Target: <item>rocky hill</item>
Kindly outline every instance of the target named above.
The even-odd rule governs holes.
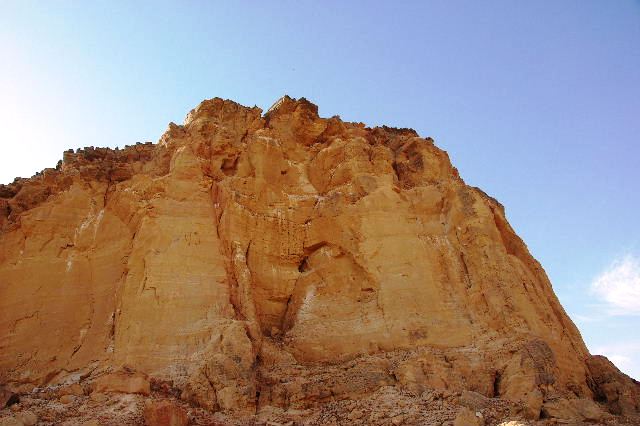
[[[479,189],[466,185],[443,151],[411,130],[343,122],[339,117],[321,118],[312,102],[283,97],[267,113],[218,98],[205,101],[187,115],[184,125],[171,124],[159,142],[116,149],[90,147],[66,152],[57,167],[0,187],[0,402],[5,424],[118,424],[419,424],[493,425],[509,420],[543,424],[593,422],[604,424],[639,424],[640,386],[604,358],[590,355],[579,333],[556,298],[546,274],[507,222],[503,206]]]

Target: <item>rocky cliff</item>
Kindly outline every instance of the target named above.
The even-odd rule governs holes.
[[[219,412],[218,422],[256,420],[275,412],[280,420],[314,424],[426,424],[461,420],[463,406],[475,413],[469,421],[494,424],[507,418],[610,422],[635,416],[640,406],[640,386],[603,358],[589,355],[579,333],[562,308],[545,273],[506,220],[503,206],[480,190],[466,185],[443,151],[411,130],[343,122],[339,117],[321,118],[312,102],[284,97],[266,113],[218,98],[205,101],[187,115],[184,125],[171,124],[159,142],[114,149],[92,147],[66,152],[57,167],[0,187],[0,382],[16,403],[20,397],[47,421],[56,422],[37,401],[59,396],[60,390],[77,385],[74,403],[101,405],[97,393],[143,394],[135,398],[166,398],[202,414]],[[421,410],[404,409],[400,417],[390,415],[383,402],[404,400]],[[440,408],[424,409],[437,400]],[[134,414],[128,422],[141,422]]]

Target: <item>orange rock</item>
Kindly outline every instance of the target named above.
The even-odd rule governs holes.
[[[579,419],[590,422],[600,422],[604,414],[600,406],[590,399],[560,398],[555,398],[545,401],[543,407],[543,411],[546,417],[555,418],[567,421]]]
[[[14,417],[8,416],[0,418],[0,426],[24,426],[24,424],[18,419]]]
[[[90,399],[95,402],[100,403],[102,403],[108,400],[108,396],[106,394],[98,392],[94,392],[90,394]]]
[[[594,393],[599,400],[605,401],[611,413],[615,414],[632,415],[640,411],[640,387],[637,382],[621,372],[605,356],[592,356],[587,359],[587,364],[593,380]]]
[[[16,414],[16,418],[25,426],[32,426],[36,425],[38,421],[38,417],[37,416],[33,411],[27,410]]]
[[[146,395],[150,395],[150,383],[146,375],[137,372],[120,371],[104,375],[95,380],[93,391],[99,393],[111,392],[128,393],[134,393]]]
[[[54,384],[126,365],[140,373],[121,371],[96,378],[93,391],[149,394],[148,375],[174,383],[185,399],[208,409],[251,415],[262,405],[304,410],[336,399],[361,398],[385,386],[398,386],[417,394],[433,388],[511,400],[525,407],[525,416],[536,419],[545,403],[550,413],[570,412],[549,402],[559,394],[563,400],[606,400],[610,412],[632,414],[639,412],[640,386],[590,356],[577,329],[562,308],[545,273],[507,221],[504,207],[482,190],[466,185],[444,151],[412,130],[376,127],[318,116],[318,108],[307,100],[284,97],[267,113],[218,98],[203,102],[188,114],[183,125],[170,124],[158,144],[139,144],[116,150],[90,147],[65,153],[59,167],[0,187],[0,330],[5,330],[0,358],[0,379],[13,386]]]
[[[149,401],[145,404],[144,413],[145,425],[150,426],[185,426],[189,424],[188,414],[183,408],[168,400],[163,400],[161,401]]]
[[[65,395],[71,395],[82,396],[84,395],[84,391],[81,385],[77,383],[74,383],[69,385],[61,387],[58,391],[58,395],[62,396]]]
[[[480,412],[475,412],[464,406],[459,412],[456,417],[454,421],[453,426],[484,426],[485,422]]]
[[[66,405],[70,404],[74,402],[75,398],[73,395],[64,395],[60,397],[59,400],[61,403]]]
[[[458,402],[461,405],[466,407],[470,410],[475,412],[483,409],[487,407],[489,403],[488,398],[483,395],[476,392],[464,390],[461,395]]]

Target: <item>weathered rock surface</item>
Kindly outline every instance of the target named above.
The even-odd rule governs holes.
[[[187,426],[189,422],[187,411],[168,400],[162,400],[164,401],[149,402],[145,405],[144,412],[145,425],[150,426]]]
[[[592,356],[587,359],[587,365],[590,371],[591,383],[596,399],[606,403],[611,413],[628,415],[640,411],[640,386],[637,381],[621,373],[609,360],[602,356]]]
[[[16,419],[20,421],[23,425],[28,426],[33,426],[37,424],[37,416],[31,411],[27,410],[21,412],[16,415]]]
[[[476,413],[464,406],[457,415],[454,421],[453,426],[484,426],[484,420],[481,416],[479,412],[477,413],[480,415],[476,415]]]
[[[100,393],[116,392],[125,393],[135,393],[145,395],[150,395],[150,383],[146,375],[136,372],[127,371],[125,370],[106,374],[97,378],[93,384],[93,392]]]
[[[436,389],[462,393],[464,404],[482,410],[483,398],[510,401],[519,408],[518,416],[535,420],[542,416],[600,417],[600,408],[629,417],[638,414],[640,386],[603,358],[590,356],[577,330],[560,305],[543,270],[507,222],[503,206],[477,188],[466,185],[443,151],[410,129],[378,128],[319,117],[315,104],[286,97],[267,113],[219,98],[205,101],[187,115],[184,125],[171,124],[158,144],[139,144],[119,150],[92,147],[66,153],[58,167],[0,187],[0,383],[24,393],[35,387],[91,383],[95,392],[151,392],[146,376],[172,384],[166,388],[190,404],[239,416],[252,416],[266,406],[286,410],[324,410],[330,401],[366,399],[388,386],[416,396]]]

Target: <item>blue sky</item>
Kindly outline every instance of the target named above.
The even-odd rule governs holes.
[[[0,183],[55,165],[65,148],[88,146],[121,146],[139,141],[156,141],[170,121],[181,122],[187,112],[205,98],[219,96],[265,109],[281,95],[304,96],[317,103],[323,116],[338,114],[346,120],[413,128],[447,150],[465,180],[499,199],[506,207],[508,219],[546,269],[563,304],[578,326],[592,352],[608,354],[622,369],[640,380],[640,231],[638,227],[640,166],[640,1],[579,0],[522,2],[504,1],[335,2],[327,1],[238,2],[188,1],[179,2],[79,1],[39,2],[4,0],[0,17]]]

